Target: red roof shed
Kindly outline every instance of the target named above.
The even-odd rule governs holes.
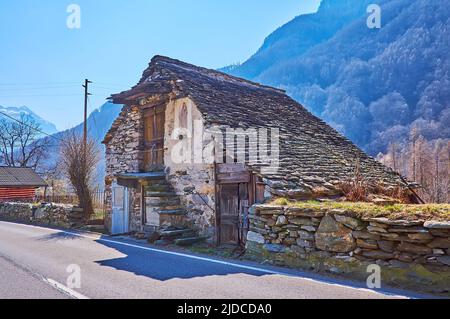
[[[0,201],[14,201],[21,200],[30,201],[34,199],[35,195],[35,190],[40,187],[46,187],[47,185],[45,181],[35,172],[31,168],[13,167],[0,167]]]

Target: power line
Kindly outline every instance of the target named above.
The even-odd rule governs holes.
[[[46,94],[42,95],[40,94],[34,95],[36,94],[27,95],[29,94],[21,95],[12,95],[0,96],[2,98],[28,97],[57,97],[76,96],[81,96],[84,94],[80,94],[79,93],[75,94]]]
[[[79,82],[49,82],[45,83],[41,82],[38,82],[34,83],[0,83],[0,86],[50,86],[71,85],[75,85]]]
[[[0,115],[1,114],[6,117],[23,125],[29,127],[29,128],[47,136],[55,139],[59,141],[62,141],[62,139],[56,137],[41,130],[28,124],[13,117],[8,114],[4,113],[5,112],[0,111]]]
[[[17,91],[31,91],[40,90],[59,89],[64,89],[78,86],[76,85],[63,85],[59,86],[40,86],[26,87],[16,88],[18,87],[9,88],[5,88],[0,86],[0,91],[14,92]]]

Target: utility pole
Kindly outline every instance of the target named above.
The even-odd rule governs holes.
[[[91,95],[88,91],[88,87],[89,83],[93,83],[87,79],[85,79],[85,84],[82,86],[85,88],[84,99],[84,126],[83,137],[84,149],[86,149],[87,145],[87,112],[88,96]]]

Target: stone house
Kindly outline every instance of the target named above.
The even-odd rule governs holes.
[[[333,198],[340,195],[339,183],[354,177],[356,165],[364,179],[390,186],[408,187],[399,175],[368,156],[352,143],[280,90],[162,56],[154,56],[137,85],[127,91],[111,96],[112,103],[125,105],[103,140],[106,147],[106,195],[107,211],[106,226],[113,233],[139,232],[149,234],[157,230],[166,229],[168,236],[182,235],[186,238],[190,228],[216,244],[239,243],[246,237],[247,213],[250,206],[278,196],[303,200],[317,198]]]

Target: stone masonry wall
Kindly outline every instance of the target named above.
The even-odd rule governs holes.
[[[141,110],[136,106],[125,106],[113,125],[117,126],[113,136],[106,144],[106,166],[105,189],[105,196],[106,208],[108,213],[105,217],[105,225],[109,230],[111,226],[112,192],[111,186],[114,180],[114,175],[119,173],[138,172],[143,156],[141,151],[143,139],[143,115]],[[140,231],[141,221],[140,195],[140,190],[130,190],[130,231]]]
[[[211,152],[204,147],[210,143],[208,134],[203,130],[199,128],[199,124],[203,122],[203,117],[193,102],[188,98],[183,98],[168,103],[166,110],[165,133],[165,156],[164,161],[166,168],[168,180],[175,190],[187,212],[186,220],[187,226],[196,230],[202,235],[212,238],[215,230],[215,196],[214,165],[209,163],[205,156]],[[180,140],[179,138],[180,134],[184,137]],[[199,140],[203,144],[196,144]],[[181,157],[177,156],[182,153]]]
[[[378,264],[381,268],[382,284],[397,286],[428,292],[450,294],[450,221],[444,222],[416,220],[393,220],[386,218],[360,218],[351,212],[338,209],[310,209],[265,205],[255,205],[250,210],[250,230],[247,237],[247,256],[268,260],[273,264],[290,266],[333,273],[365,281],[369,275],[366,267],[371,264]]]
[[[58,204],[52,204],[52,203],[36,205],[25,203],[15,203],[5,202],[0,204],[0,219],[3,220],[50,225],[60,227],[69,228],[80,224],[82,212],[70,205]]]

